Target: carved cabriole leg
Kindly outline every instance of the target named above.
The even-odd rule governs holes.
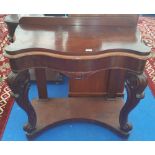
[[[29,133],[35,129],[36,123],[36,114],[28,98],[28,93],[30,85],[30,78],[28,70],[20,72],[19,73],[15,72],[11,72],[8,77],[7,81],[12,91],[12,94],[16,101],[19,106],[27,113],[28,119],[28,123],[24,126],[24,130]]]
[[[127,99],[125,104],[121,110],[119,118],[120,125],[120,129],[126,132],[129,132],[132,128],[132,127],[128,122],[128,115],[136,106],[143,97],[144,99],[144,89],[146,88],[147,84],[147,79],[145,75],[143,74],[137,74],[139,75],[132,73],[127,73],[126,78],[126,82],[125,86],[127,90]]]

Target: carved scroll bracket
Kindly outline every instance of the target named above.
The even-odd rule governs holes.
[[[11,72],[9,75],[7,80],[8,84],[12,91],[12,95],[15,99],[18,105],[27,113],[28,117],[28,123],[24,126],[24,130],[27,132],[30,132],[35,129],[36,123],[36,114],[28,98],[28,93],[30,85],[30,78],[28,70],[20,72],[19,73],[15,72]]]
[[[128,72],[126,75],[126,82],[125,86],[127,91],[127,99],[125,104],[121,110],[119,118],[120,126],[121,130],[126,131],[124,132],[129,132],[132,128],[132,127],[128,122],[128,114],[136,107],[140,100],[144,98],[144,89],[146,88],[147,84],[147,79],[144,73],[140,74],[133,74],[135,73]]]

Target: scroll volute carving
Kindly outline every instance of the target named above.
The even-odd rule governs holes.
[[[126,132],[130,131],[132,128],[132,127],[128,122],[128,114],[136,107],[140,100],[144,98],[144,89],[146,88],[147,84],[147,80],[146,76],[142,73],[143,74],[137,74],[128,72],[126,76],[126,82],[125,86],[127,91],[127,99],[125,104],[122,109],[121,108],[119,119],[121,131],[122,130]]]
[[[36,114],[32,106],[30,101],[29,100],[28,95],[30,84],[30,76],[28,70],[17,73],[19,72],[11,72],[9,75],[7,80],[8,84],[12,91],[12,95],[15,99],[18,105],[27,113],[28,119],[28,123],[24,126],[24,130],[28,132],[30,132],[35,129],[37,119],[36,118]]]

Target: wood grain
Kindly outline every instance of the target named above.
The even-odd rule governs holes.
[[[96,123],[105,127],[109,128],[119,134],[123,136],[127,136],[129,134],[125,132],[124,132],[119,129],[119,112],[123,105],[123,101],[120,97],[114,100],[107,100],[101,97],[99,98],[90,97],[76,98],[78,97],[73,98],[69,97],[71,98],[61,99],[40,100],[34,100],[32,104],[36,112],[37,116],[37,122],[36,129],[32,132],[27,134],[28,137],[31,138],[35,136],[42,131],[52,126],[58,125],[60,123],[70,121],[87,121],[91,122]]]
[[[55,125],[68,120],[90,120],[109,127],[115,131],[122,135],[127,135],[132,128],[131,127],[128,122],[128,115],[136,106],[140,100],[144,96],[143,91],[147,84],[146,79],[143,75],[145,65],[150,53],[150,48],[145,45],[142,41],[139,33],[137,29],[137,25],[138,15],[96,15],[91,16],[83,15],[71,15],[68,17],[26,17],[21,18],[15,34],[16,40],[5,49],[5,55],[9,58],[11,67],[15,76],[16,83],[10,78],[10,83],[16,95],[16,99],[21,100],[21,104],[26,102],[22,102],[22,97],[28,101],[28,89],[19,90],[23,87],[17,83],[23,83],[24,79],[24,70],[27,70],[31,68],[37,68],[37,74],[40,74],[38,69],[50,68],[55,71],[57,71],[69,77],[70,91],[70,96],[76,96],[75,98],[71,97],[60,99],[52,99],[34,100],[30,108],[30,104],[24,104],[24,108],[28,116],[28,123],[24,128],[29,137],[36,135],[39,132],[52,125]],[[123,92],[125,80],[127,84],[128,95],[126,104],[123,103]],[[39,89],[45,88],[45,78],[39,79],[38,82],[43,79],[42,83],[39,87]],[[35,115],[31,115],[32,110]]]

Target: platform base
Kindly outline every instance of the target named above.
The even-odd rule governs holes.
[[[32,138],[42,131],[52,126],[57,125],[60,123],[68,121],[76,121],[78,120],[83,121],[88,121],[102,125],[105,127],[109,128],[113,131],[114,131],[123,136],[127,136],[130,134],[119,129],[119,114],[122,107],[124,103],[123,104],[123,99],[120,97],[113,99],[106,99],[102,97],[70,97],[68,98],[57,99],[37,100],[33,100],[32,103],[37,115],[37,122],[36,129],[29,133],[27,133],[28,138]]]

